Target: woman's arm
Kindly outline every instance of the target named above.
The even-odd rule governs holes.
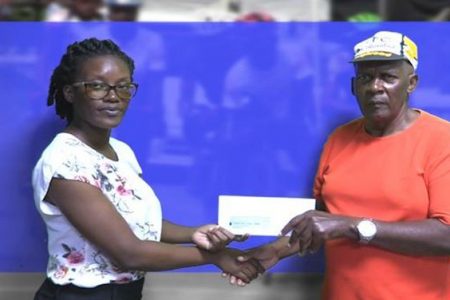
[[[176,244],[187,243],[192,243],[192,236],[197,229],[197,227],[191,227],[178,225],[170,222],[166,220],[163,220],[162,227],[161,238],[161,242]]]
[[[153,271],[166,270],[205,264],[213,264],[230,273],[235,273],[247,282],[258,273],[255,268],[255,264],[239,264],[234,261],[240,252],[235,250],[225,249],[217,253],[211,253],[195,247],[186,247],[158,242],[138,240],[126,222],[102,193],[99,189],[88,184],[76,181],[59,179],[52,179],[46,200],[57,206],[76,229],[88,240],[95,245],[120,267],[124,269]]]
[[[215,224],[209,224],[198,227],[190,227],[178,225],[163,219],[161,241],[174,244],[187,243],[193,243],[202,249],[214,252],[218,251],[226,247],[230,242],[235,240],[240,241],[246,240],[247,236],[239,237],[241,236],[236,236],[229,231]]]
[[[257,260],[264,269],[264,271],[269,269],[279,262],[279,260],[292,255],[299,252],[299,245],[300,244],[296,243],[290,246],[288,237],[281,237],[273,242],[259,246],[255,248],[247,250],[244,254],[238,257],[238,261],[245,262],[253,260]],[[224,272],[223,275],[227,276],[229,280],[230,284],[235,284],[242,285],[246,284],[242,280],[231,274]]]

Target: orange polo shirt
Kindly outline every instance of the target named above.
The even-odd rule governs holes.
[[[315,182],[314,191],[316,199],[323,199],[330,213],[369,218],[391,222],[435,218],[450,226],[450,123],[426,112],[420,111],[420,115],[410,127],[403,131],[386,137],[373,137],[365,132],[363,119],[358,119],[339,128],[330,136],[324,148]],[[326,272],[323,298],[333,300],[450,300],[450,257],[417,257],[399,254],[369,245],[363,245],[347,239],[327,241],[325,248],[326,258]]]

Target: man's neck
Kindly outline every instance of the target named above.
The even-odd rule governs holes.
[[[418,117],[420,113],[419,112],[409,108],[407,108],[405,112],[399,114],[396,118],[389,122],[381,122],[377,123],[373,122],[367,122],[365,125],[365,130],[371,135],[377,137],[388,136],[402,131],[410,127],[412,124]]]

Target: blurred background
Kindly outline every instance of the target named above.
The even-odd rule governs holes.
[[[241,19],[264,20],[272,19],[278,21],[448,21],[450,17],[450,0],[445,0],[0,0],[0,21],[97,21],[102,20],[121,21],[167,21],[184,22],[207,21],[233,21]]]

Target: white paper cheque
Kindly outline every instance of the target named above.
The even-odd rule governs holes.
[[[280,234],[281,230],[292,218],[309,210],[315,210],[315,199],[307,198],[264,197],[220,195],[218,208],[219,212],[218,224],[237,235],[247,233],[251,235],[268,236],[276,236]]]

